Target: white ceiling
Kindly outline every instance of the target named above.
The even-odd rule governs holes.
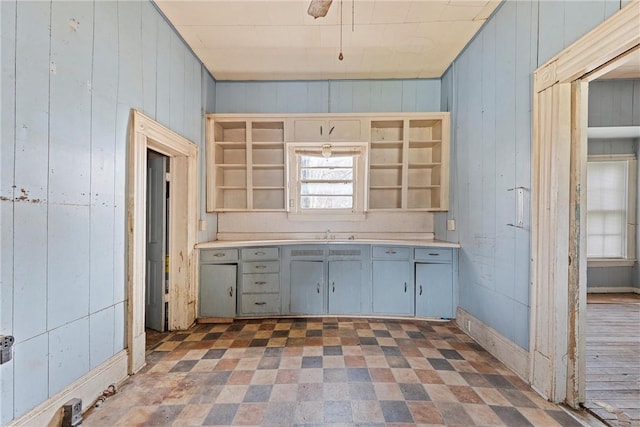
[[[450,64],[500,3],[494,0],[334,0],[326,17],[315,19],[307,14],[308,0],[154,0],[157,5],[217,80],[310,80],[343,79],[432,78],[439,78]],[[341,29],[344,60],[339,60]],[[339,19],[342,9],[342,27]]]

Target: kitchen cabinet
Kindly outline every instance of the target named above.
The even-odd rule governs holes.
[[[201,253],[198,317],[228,317],[232,318],[236,316],[237,280],[237,250],[206,250]]]
[[[283,211],[285,207],[285,175],[284,120],[277,118],[261,118],[249,119],[232,116],[207,116],[207,211],[241,211],[245,210],[264,211]]]
[[[375,117],[371,119],[369,159],[369,210],[444,211],[448,210],[449,154],[449,113],[426,113],[420,116],[416,115],[403,117]]]
[[[365,132],[362,119],[358,118],[337,118],[312,119],[310,118],[299,118],[292,120],[293,124],[293,142],[316,142],[337,141],[356,142],[366,140]]]
[[[290,314],[320,314],[324,313],[324,305],[325,289],[323,261],[292,260],[290,264]]]
[[[328,292],[328,312],[332,314],[355,314],[361,312],[361,278],[362,262],[359,260],[334,260],[328,262],[329,279],[328,282],[329,287]]]
[[[241,257],[242,261],[241,268],[242,273],[241,280],[240,311],[242,315],[272,314],[276,314],[280,313],[280,272],[279,247],[257,247],[255,248],[243,248],[241,251]]]
[[[455,313],[454,300],[455,302],[454,288],[453,265],[452,260],[454,251],[450,249],[437,249],[416,249],[415,257],[416,261],[415,268],[416,316],[442,318],[455,318]]]
[[[381,314],[414,315],[414,290],[411,271],[410,248],[406,247],[390,247],[374,246],[372,250],[372,278],[373,312]]]

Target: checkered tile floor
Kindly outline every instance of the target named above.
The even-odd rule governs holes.
[[[188,331],[170,334],[147,353],[147,365],[142,372],[127,379],[116,395],[86,415],[83,426],[165,425],[184,426],[217,425],[411,425],[422,424],[470,426],[493,425],[516,426],[578,426],[582,425],[557,406],[546,402],[510,371],[452,324],[413,320],[375,320],[327,317],[328,318],[240,320],[230,324],[200,324]]]

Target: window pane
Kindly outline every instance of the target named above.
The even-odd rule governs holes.
[[[302,181],[311,180],[324,180],[322,181],[333,180],[331,181],[339,180],[344,181],[353,179],[353,169],[337,168],[312,168],[302,168],[300,172],[300,177]]]
[[[353,185],[350,183],[302,183],[301,186],[301,195],[323,195],[327,196],[338,195],[347,195],[351,196],[353,193]]]
[[[353,200],[351,196],[301,196],[301,209],[351,209],[353,206]]]
[[[318,156],[300,155],[300,163],[302,167],[353,167],[353,156],[334,156],[326,158],[324,157]]]
[[[626,254],[626,235],[627,201],[628,161],[592,161],[587,164],[587,256],[595,258],[624,258]]]

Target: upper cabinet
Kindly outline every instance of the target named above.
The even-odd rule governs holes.
[[[290,120],[289,124],[293,131],[293,135],[288,140],[292,142],[324,142],[329,141],[356,142],[367,141],[368,133],[368,122],[366,119],[345,117],[347,118],[319,119],[298,118]]]
[[[207,211],[270,210],[284,210],[285,200],[285,177],[284,120],[266,118],[251,120],[229,117],[214,118],[208,115],[207,127]]]
[[[369,210],[413,210],[446,211],[448,207],[449,157],[449,113],[425,113],[405,117],[371,118],[371,126],[369,160]]]
[[[350,142],[368,142],[368,166],[363,178],[367,181],[362,187],[367,194],[360,194],[368,203],[366,211],[446,211],[448,207],[449,175],[449,139],[450,129],[449,113],[391,113],[387,114],[327,115],[312,114],[284,116],[258,115],[207,115],[207,143],[206,147],[207,169],[207,211],[288,211],[288,196],[286,143],[317,143],[321,145]]]

